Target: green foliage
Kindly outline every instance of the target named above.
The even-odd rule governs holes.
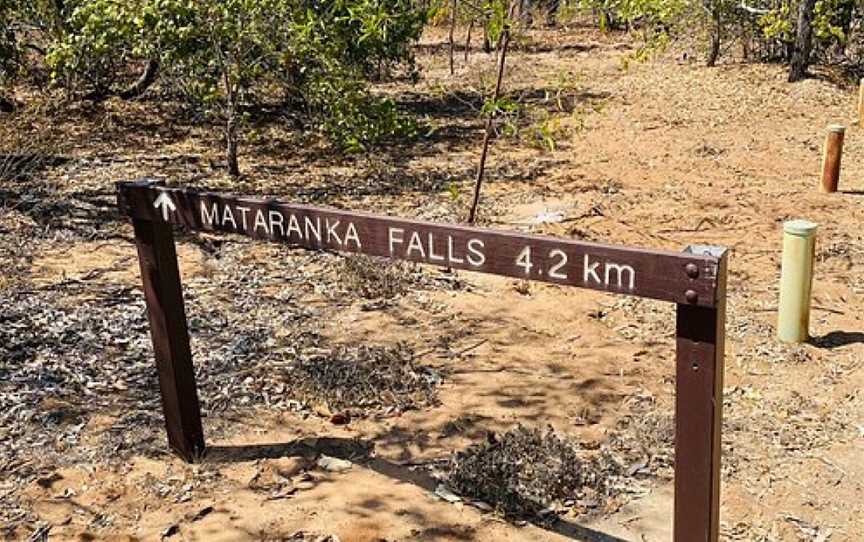
[[[791,41],[793,37],[795,26],[791,11],[791,6],[789,2],[784,2],[759,18],[759,23],[764,37],[771,39],[776,38],[782,41]]]
[[[367,150],[374,144],[397,137],[412,138],[417,135],[417,125],[414,119],[398,111],[393,100],[375,98],[367,94],[362,84],[355,79],[321,78],[315,80],[309,90],[310,104],[321,120],[320,128],[327,138],[347,152],[359,152]]]
[[[817,41],[816,47],[825,47],[833,44],[845,44],[848,40],[848,34],[852,27],[852,21],[855,5],[854,0],[818,0],[815,5],[813,23],[814,35]],[[768,13],[762,16],[759,21],[764,37],[770,39],[777,39],[784,42],[793,42],[798,9],[798,3],[790,0],[782,0],[771,8]]]
[[[67,19],[68,32],[51,46],[47,59],[56,81],[73,91],[107,93],[136,75],[134,68],[149,60],[159,61],[164,86],[174,88],[205,113],[235,116],[240,105],[272,98],[274,90],[293,102],[306,104],[304,109],[318,119],[323,132],[343,147],[358,150],[389,136],[407,134],[409,126],[391,102],[372,100],[366,93],[364,80],[384,75],[399,64],[413,66],[410,44],[419,37],[426,15],[409,0],[338,0],[329,2],[300,0],[79,0]]]
[[[669,32],[660,30],[662,31],[643,31],[641,43],[631,55],[627,59],[637,62],[647,62],[653,59],[659,54],[665,51],[672,41]]]
[[[637,21],[658,24],[671,25],[677,23],[691,9],[692,3],[685,0],[619,0],[617,9],[620,18],[631,23]]]
[[[502,32],[511,26],[511,22],[509,19],[509,2],[506,0],[486,0],[483,4],[483,9],[485,13],[485,21],[488,37],[493,42],[497,42],[501,36]]]
[[[848,28],[849,19],[851,15],[851,9],[846,13],[847,6],[851,7],[849,0],[818,0],[815,5],[813,26],[815,35],[818,39],[823,40],[831,41],[835,40],[840,43],[845,43],[847,37],[844,28]]]
[[[787,60],[796,32],[799,0],[702,0],[695,2],[688,0],[574,0],[581,11],[595,14],[598,26],[603,30],[626,29],[638,32],[644,43],[636,53],[622,62],[625,69],[630,62],[648,60],[661,51],[678,35],[696,32],[707,38],[706,42],[719,54],[729,50],[728,44],[735,41],[741,42],[748,51],[755,48],[757,56],[765,60]],[[851,60],[864,70],[864,55],[856,51],[857,58],[850,58],[843,47],[852,42],[850,34],[860,30],[859,15],[864,6],[858,0],[817,0],[813,21],[815,57],[829,58],[832,51],[838,52],[845,62]]]
[[[556,150],[557,146],[557,140],[563,135],[565,135],[561,125],[561,121],[546,110],[542,110],[538,118],[526,131],[525,138],[530,145],[537,148],[551,152]]]
[[[13,78],[17,71],[19,51],[12,23],[12,10],[13,4],[12,0],[0,0],[0,85],[3,85]]]
[[[508,97],[503,96],[494,101],[491,97],[485,100],[481,110],[481,114],[486,115],[493,115],[493,116],[513,114],[519,112],[519,104]]]
[[[607,31],[625,24],[629,27],[637,25],[644,27],[661,25],[666,26],[678,23],[684,15],[692,9],[692,3],[685,0],[578,0],[577,4],[584,10],[588,10],[597,13],[599,26],[602,31]]]
[[[80,2],[73,9],[67,22],[69,29],[67,34],[52,44],[46,61],[52,70],[52,77],[70,87],[91,83],[96,90],[101,91],[107,90],[114,81],[123,67],[131,60],[137,40],[132,38],[142,30],[133,17],[140,6],[134,1],[129,3],[106,0],[94,0],[87,2]]]

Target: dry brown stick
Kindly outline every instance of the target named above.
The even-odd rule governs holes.
[[[467,65],[469,58],[469,53],[471,45],[471,40],[472,32],[475,22],[474,16],[470,20],[466,38],[464,53],[464,61]]]
[[[449,46],[449,66],[450,76],[454,75],[454,35],[456,20],[457,0],[452,0],[451,6],[449,36],[448,38]]]
[[[482,340],[472,345],[455,352],[450,353],[450,357],[453,358],[461,356],[487,343],[489,339],[482,339]]]
[[[475,182],[474,193],[473,199],[468,219],[469,224],[475,223],[477,208],[479,201],[485,167],[495,114],[494,107],[493,110],[488,112],[480,161]],[[509,28],[505,27],[502,34],[501,41],[501,51],[498,60],[498,71],[496,84],[492,99],[493,106],[498,101],[501,89],[505,65],[507,48],[509,43]]]

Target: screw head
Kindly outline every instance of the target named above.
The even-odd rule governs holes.
[[[685,293],[685,299],[690,303],[696,303],[698,300],[698,294],[693,290],[687,290]]]
[[[698,266],[694,263],[688,263],[685,267],[685,271],[688,276],[695,279],[699,276],[699,271]]]

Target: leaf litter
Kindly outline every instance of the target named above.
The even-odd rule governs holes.
[[[51,469],[78,463],[118,463],[133,455],[156,456],[166,454],[157,381],[143,294],[140,288],[103,281],[64,281],[58,285],[33,286],[22,268],[16,270],[18,288],[0,288],[0,412],[0,524],[12,529],[18,524],[36,525],[37,520],[18,498],[22,488]],[[436,391],[445,374],[420,362],[411,345],[332,345],[319,331],[327,309],[299,303],[297,293],[320,288],[323,280],[335,284],[340,259],[328,254],[288,254],[275,269],[243,264],[242,257],[251,244],[235,250],[221,249],[209,277],[193,277],[184,283],[184,296],[203,415],[262,407],[313,413],[322,401],[327,409],[349,411],[352,418],[392,414],[437,403]],[[410,290],[399,285],[402,280],[423,282],[425,288],[450,288],[454,282],[422,278],[422,270],[392,274],[386,294],[390,299]],[[93,414],[107,414],[113,418],[94,446],[83,439]],[[207,428],[217,439],[221,426]],[[318,266],[326,271],[316,274],[311,268]],[[352,292],[347,301],[361,296]]]

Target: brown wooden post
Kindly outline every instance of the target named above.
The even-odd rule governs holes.
[[[688,304],[677,304],[676,331],[676,365],[674,542],[717,542],[719,534],[719,503],[725,328],[727,251],[721,247],[691,246],[685,252],[710,255],[720,259],[716,271],[716,305],[712,307],[698,306],[695,291],[687,291]],[[692,279],[697,279],[705,270],[689,263],[683,271]]]
[[[153,345],[157,366],[162,403],[170,448],[187,462],[193,462],[203,454],[205,448],[198,397],[191,353],[173,233],[170,224],[133,218],[133,223]]]
[[[843,125],[829,125],[825,143],[823,157],[823,169],[821,187],[822,192],[832,193],[837,191],[839,180],[845,129]]]

